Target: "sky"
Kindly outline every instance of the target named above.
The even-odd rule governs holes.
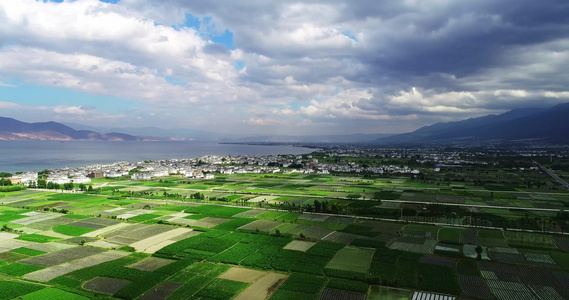
[[[238,1],[148,0],[80,0],[70,1],[0,0],[0,115],[28,122],[53,121],[103,127],[139,127],[182,128],[224,133],[287,135],[336,134],[375,134],[408,132],[426,125],[500,113],[517,108],[550,106],[569,101],[569,0],[474,0],[370,0],[288,1],[242,0]]]

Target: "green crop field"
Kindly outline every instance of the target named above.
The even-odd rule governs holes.
[[[31,189],[0,194],[0,291],[10,290],[9,294],[0,293],[0,299],[107,299],[111,298],[130,299],[228,299],[237,297],[264,277],[245,282],[221,275],[233,268],[256,274],[283,276],[266,288],[269,299],[328,299],[332,295],[346,299],[409,299],[414,291],[451,295],[457,298],[503,298],[501,292],[493,289],[492,272],[499,278],[519,278],[519,287],[542,294],[546,287],[532,281],[532,274],[551,274],[550,283],[563,279],[569,268],[569,238],[561,234],[569,225],[564,209],[569,196],[543,174],[533,170],[519,171],[503,158],[496,164],[489,158],[482,164],[459,168],[442,168],[435,172],[431,163],[420,163],[416,159],[391,158],[388,153],[363,159],[349,155],[329,156],[318,152],[313,156],[322,161],[365,163],[376,168],[386,162],[393,166],[410,165],[421,170],[420,174],[361,173],[321,175],[313,174],[215,174],[216,180],[189,179],[181,176],[171,176],[144,181],[96,179],[94,193],[41,192]],[[534,207],[555,209],[549,212],[526,209]],[[479,261],[477,249],[483,250]]]
[[[94,229],[81,227],[66,225],[59,225],[53,227],[52,230],[59,233],[66,235],[75,236],[79,236],[84,234],[96,230]]]
[[[331,269],[335,269],[355,272],[366,273],[367,275],[372,256],[374,251],[373,250],[347,246],[347,247],[341,249],[337,252],[329,263],[326,267]]]

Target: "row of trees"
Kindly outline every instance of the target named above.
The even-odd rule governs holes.
[[[94,190],[92,186],[93,185],[88,185],[88,186],[82,183],[76,186],[74,183],[70,182],[71,183],[60,184],[52,182],[47,182],[46,180],[40,179],[36,182],[32,181],[28,184],[28,187],[32,188],[53,189],[58,190],[56,189],[71,190],[78,189],[82,191],[87,191],[91,192]]]

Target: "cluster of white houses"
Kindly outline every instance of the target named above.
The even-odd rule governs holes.
[[[176,159],[157,161],[148,161],[132,163],[126,162],[117,162],[112,164],[94,165],[76,168],[51,169],[46,181],[59,184],[72,183],[76,184],[87,183],[96,178],[110,178],[129,177],[133,180],[148,180],[158,177],[163,177],[172,174],[182,175],[188,178],[203,179],[214,179],[214,173],[219,174],[280,173],[330,174],[330,172],[369,172],[380,174],[385,172],[392,173],[405,173],[418,174],[418,170],[406,167],[386,166],[363,167],[355,163],[325,164],[310,156],[286,155],[277,155],[273,156],[206,156],[195,159]],[[10,180],[14,183],[27,185],[31,182],[37,182],[39,173],[33,172],[14,175]]]

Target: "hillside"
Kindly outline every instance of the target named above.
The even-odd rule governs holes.
[[[86,130],[76,130],[68,126],[55,122],[26,123],[10,118],[0,117],[0,140],[83,140],[106,141],[135,141],[139,139],[134,136],[126,134],[113,132],[109,133],[102,133]]]
[[[494,141],[541,140],[560,142],[565,142],[569,140],[569,119],[565,116],[569,115],[569,102],[548,108],[535,108],[517,109],[498,115],[491,115],[454,122],[440,123],[423,127],[413,132],[377,139],[376,142],[382,144],[421,144],[442,143],[455,141],[472,142]]]

